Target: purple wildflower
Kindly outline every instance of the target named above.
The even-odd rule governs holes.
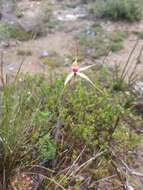
[[[49,56],[49,52],[46,50],[44,50],[41,55],[41,57],[45,57]]]

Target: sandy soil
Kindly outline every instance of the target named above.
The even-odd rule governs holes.
[[[4,56],[5,68],[7,73],[11,73],[16,71],[20,63],[20,57],[16,55],[19,50],[26,50],[24,51],[30,50],[32,54],[31,56],[27,56],[22,68],[23,72],[34,73],[39,73],[43,72],[43,66],[41,63],[39,58],[42,51],[47,50],[50,52],[55,52],[64,59],[65,54],[70,54],[73,49],[75,42],[74,38],[75,32],[79,30],[81,26],[85,26],[94,22],[90,20],[76,19],[77,20],[63,21],[62,24],[62,28],[44,37],[35,40],[31,40],[26,42],[24,42],[19,45],[15,47],[10,47],[4,50]],[[124,42],[124,49],[118,52],[114,53],[110,52],[106,60],[106,64],[114,65],[115,63],[119,64],[123,67],[136,41],[136,37],[134,35],[130,35]],[[104,29],[108,31],[112,31],[120,29],[127,30],[131,32],[134,31],[143,31],[143,21],[136,23],[132,24],[124,22],[101,21],[102,26],[103,24]],[[37,9],[41,6],[41,1],[36,1],[24,0],[19,3],[19,5],[24,11],[25,15],[33,14],[33,11]],[[134,64],[138,55],[140,49],[143,45],[143,40],[140,41],[133,55],[129,65],[129,72],[132,72],[132,68],[134,68]],[[63,9],[63,5],[59,3],[55,3],[55,1],[51,1],[53,2],[53,11],[60,12],[61,16]],[[138,66],[137,73],[140,73],[142,77],[143,65],[142,61]],[[64,63],[60,66],[64,67]]]

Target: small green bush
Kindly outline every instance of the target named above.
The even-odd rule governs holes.
[[[98,16],[105,17],[109,17],[113,19],[124,19],[130,21],[138,21],[142,19],[142,13],[143,1],[141,0],[105,0],[107,1],[102,0],[98,0],[94,5],[90,6],[90,10],[93,12],[95,12]]]
[[[17,26],[13,26],[9,24],[4,22],[0,22],[0,38],[4,39],[7,38],[12,38],[23,41],[27,40],[31,38],[31,34],[27,32],[21,27]]]
[[[113,32],[112,33],[110,37],[109,36],[110,40],[110,47],[111,51],[116,52],[114,51],[118,51],[122,49],[123,49],[123,42],[125,38],[127,35],[127,33],[122,31],[115,31]]]
[[[81,49],[82,55],[84,58],[87,55],[94,58],[98,58],[101,56],[107,55],[110,52],[108,51],[113,51],[113,52],[121,50],[124,46],[123,45],[124,40],[127,35],[127,33],[126,31],[122,31],[118,30],[110,33],[111,32],[108,32],[104,31],[102,27],[98,25],[96,26],[95,24],[95,28],[92,29],[96,32],[96,35],[94,36],[89,35],[85,34],[84,33],[77,37],[78,38],[81,45]]]
[[[20,18],[24,16],[24,15],[22,11],[23,10],[17,9],[16,8],[15,13],[16,17]]]
[[[56,145],[54,141],[50,139],[50,138],[49,134],[47,134],[41,137],[40,138],[38,143],[39,145],[39,153],[40,155],[39,154],[40,159],[45,160],[53,160],[56,156]]]
[[[133,34],[137,36],[139,39],[143,39],[143,32],[141,31],[142,32],[137,31],[133,31]]]

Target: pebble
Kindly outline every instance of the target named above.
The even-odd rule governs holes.
[[[143,97],[143,81],[140,81],[136,82],[136,83],[134,87],[135,91],[138,93],[139,93],[140,96]]]

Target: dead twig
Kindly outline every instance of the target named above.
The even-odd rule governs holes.
[[[84,147],[77,158],[75,160],[72,165],[71,165],[69,169],[62,179],[59,181],[61,182],[69,175],[71,175],[69,174],[73,172],[71,171],[75,168],[76,164],[81,157],[84,152],[86,148],[86,146],[84,146]]]
[[[124,166],[128,172],[129,173],[132,175],[138,176],[139,177],[143,177],[143,173],[137,172],[130,168],[129,167],[122,159],[121,162]]]
[[[62,185],[53,178],[51,178],[41,174],[33,172],[26,172],[26,174],[37,175],[41,176],[41,177],[42,180],[46,179],[52,183],[53,183],[57,186],[61,188],[62,190],[66,190]]]
[[[88,160],[79,166],[76,170],[71,173],[69,177],[73,176],[74,175],[82,169],[83,170],[84,169],[96,159],[102,155],[106,152],[106,150],[98,153],[93,157],[92,157]]]

